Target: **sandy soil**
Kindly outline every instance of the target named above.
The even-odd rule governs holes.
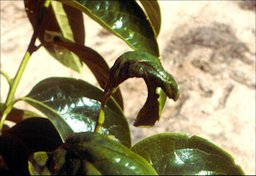
[[[176,103],[168,100],[161,119],[154,128],[135,128],[131,126],[134,143],[144,137],[161,132],[183,132],[192,135],[199,135],[208,139],[225,149],[236,158],[236,162],[241,165],[247,174],[256,174],[255,167],[255,92],[256,85],[255,80],[255,39],[256,35],[255,22],[255,1],[248,2],[232,1],[160,1],[163,18],[161,32],[158,39],[161,53],[161,58],[164,66],[177,80],[181,88],[181,99]],[[14,76],[31,36],[32,29],[24,12],[22,1],[1,1],[1,69]],[[80,75],[66,68],[50,57],[44,49],[40,50],[34,54],[22,79],[20,87],[17,92],[17,96],[25,95],[39,81],[47,77],[56,76],[70,76],[84,79],[96,85],[95,79],[90,74],[89,70],[85,67],[85,72]],[[95,49],[107,59],[110,66],[114,63],[115,59],[125,51],[130,50],[122,41],[107,32],[94,22],[85,16],[86,35],[86,45]],[[125,102],[125,113],[132,125],[138,111],[145,101],[147,92],[144,82],[140,79],[131,79],[121,85]],[[7,90],[7,83],[1,77],[1,102],[4,101]],[[28,107],[20,103],[19,107]]]

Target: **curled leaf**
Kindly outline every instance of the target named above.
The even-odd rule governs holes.
[[[107,96],[111,95],[115,90],[118,86],[122,82],[129,78],[135,77],[139,77],[144,79],[147,85],[148,89],[148,97],[143,107],[140,111],[138,115],[134,125],[137,126],[148,125],[152,126],[159,119],[159,86],[167,96],[175,101],[179,98],[179,89],[177,84],[173,77],[169,73],[165,71],[160,62],[158,58],[149,54],[145,52],[137,51],[132,52],[127,52],[120,56],[116,61],[114,65],[111,69],[108,83],[105,90]],[[160,100],[161,101],[165,100]]]

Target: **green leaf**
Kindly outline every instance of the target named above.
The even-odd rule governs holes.
[[[68,1],[60,1],[66,4],[81,10],[105,28],[123,40],[132,48],[136,50],[140,50],[145,51],[157,56],[159,55],[158,45],[155,36],[153,29],[151,26],[149,21],[143,11],[137,3],[133,0],[114,0],[116,1],[110,0],[99,1],[83,0],[70,0]]]
[[[51,4],[55,17],[57,21],[63,37],[64,38],[70,41],[70,40],[74,42],[82,45],[85,41],[85,33],[83,17],[82,12],[76,9],[59,2],[55,1],[52,1]]]
[[[64,65],[76,71],[81,72],[82,65],[78,57],[72,52],[62,47],[59,47],[52,44],[46,42],[53,41],[57,37],[61,38],[65,40],[83,45],[85,36],[82,12],[76,9],[56,1],[52,1],[50,6],[47,12],[46,12],[44,20],[39,32],[39,38],[42,44],[49,52],[56,59]],[[37,1],[33,0],[24,0],[27,15],[34,29],[37,27],[38,23],[37,24],[39,13],[40,7],[42,7],[44,1],[40,0]]]
[[[50,171],[45,167],[44,166],[46,165],[48,158],[48,153],[46,152],[37,152],[33,153],[29,158],[28,163],[28,168],[30,175],[51,175]]]
[[[86,132],[76,134],[67,139],[67,141],[50,156],[45,166],[49,170],[51,174],[68,175],[87,175],[91,174],[114,175],[156,175],[157,173],[147,161],[140,156],[133,152],[128,148],[124,146],[120,143],[105,135],[97,133]],[[38,167],[35,164],[34,167]]]
[[[167,96],[164,92],[159,86],[156,90],[156,94],[160,95],[159,96],[158,98],[159,110],[159,117],[160,117],[164,107],[166,100]]]
[[[31,153],[33,152],[40,151],[52,151],[62,144],[61,138],[52,124],[49,120],[45,118],[35,117],[34,118],[30,118],[22,121],[11,128],[7,131],[8,133],[13,135],[17,137],[24,143]]]
[[[215,145],[204,139],[196,136],[190,138],[186,135],[177,133],[163,133],[145,139],[134,145],[132,148],[133,151],[142,156],[155,168],[159,175],[226,175],[243,175],[244,173],[241,168],[234,163],[234,159],[227,153]]]
[[[28,95],[28,96],[23,98],[23,100],[31,105],[46,115],[46,116],[51,122],[54,126],[58,132],[63,142],[68,136],[69,136],[74,133],[74,132],[66,121],[60,115],[57,111],[46,104],[36,99],[35,99],[28,97],[31,95]]]
[[[141,125],[152,126],[159,118],[159,114],[161,110],[163,105],[164,99],[159,98],[159,94],[161,94],[161,91],[159,91],[159,87],[164,91],[167,96],[175,101],[179,98],[179,90],[178,86],[176,82],[170,74],[165,71],[160,62],[158,58],[149,54],[145,52],[134,51],[132,52],[127,52],[120,56],[116,61],[110,72],[110,78],[106,87],[105,91],[107,95],[111,95],[115,91],[116,87],[124,81],[129,78],[136,77],[140,77],[144,79],[147,85],[148,89],[148,97],[143,107],[140,111],[134,124],[136,126],[143,126]]]
[[[63,41],[59,40],[60,41],[56,41],[53,43],[57,46],[63,47],[73,52],[77,55],[79,56],[80,60],[88,66],[94,75],[98,82],[102,89],[103,88],[104,89],[109,78],[109,72],[110,70],[108,65],[102,56],[94,50],[88,47],[81,45]],[[123,109],[123,101],[121,93],[119,89],[118,89],[114,95],[113,93],[113,98],[115,99],[122,109]]]
[[[87,175],[102,175],[98,169],[93,165],[94,164],[88,161],[84,160],[82,164],[84,165],[84,171],[81,171],[84,173],[85,171]]]
[[[145,0],[140,0],[139,2],[141,3],[144,8],[147,15],[152,25],[156,36],[159,34],[161,26],[161,14],[159,5],[157,0],[149,0],[151,1]]]
[[[48,78],[38,83],[30,92],[25,99],[28,103],[44,113],[52,122],[58,131],[62,138],[64,140],[74,132],[89,131],[94,131],[98,113],[100,108],[100,101],[103,95],[103,92],[97,88],[81,80],[74,79],[70,78]],[[119,141],[130,148],[131,143],[129,127],[127,122],[119,106],[111,99],[106,107],[106,122],[104,123],[102,133],[112,135],[116,137]]]

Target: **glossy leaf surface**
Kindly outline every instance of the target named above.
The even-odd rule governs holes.
[[[68,175],[87,175],[91,174],[114,175],[156,175],[157,173],[153,168],[145,159],[133,152],[128,148],[122,145],[122,144],[106,135],[102,135],[98,133],[85,132],[87,133],[78,133],[71,137],[59,148],[50,156],[45,167],[49,170],[51,174]],[[36,163],[34,163],[34,167],[37,167]],[[41,168],[42,171],[45,168]]]
[[[87,65],[94,75],[98,82],[102,89],[103,88],[104,89],[109,78],[109,72],[110,70],[108,65],[102,56],[94,50],[88,47],[82,45],[76,44],[70,42],[60,41],[56,41],[55,40],[54,45],[66,48],[66,49],[71,51],[75,53],[78,57],[79,55],[80,60]],[[117,90],[115,94],[113,94],[114,99],[115,99],[122,109],[123,109],[123,101],[122,96],[120,90]]]
[[[159,55],[158,46],[153,29],[151,25],[143,11],[137,3],[133,0],[106,0],[102,1],[98,0],[94,1],[88,0],[72,0],[68,1],[61,1],[66,4],[74,7],[80,9],[92,18],[97,22],[114,34],[125,41],[129,46],[136,50],[140,50],[145,51],[157,56]]]
[[[76,9],[56,1],[52,1],[50,6],[48,10],[45,15],[44,21],[42,21],[41,29],[38,36],[42,44],[52,56],[56,58],[60,62],[64,65],[76,71],[80,72],[82,65],[78,57],[72,52],[62,47],[51,44],[49,44],[49,41],[54,41],[55,38],[58,37],[71,42],[76,43],[83,45],[85,36],[82,12]],[[35,31],[38,26],[38,21],[39,11],[43,4],[43,0],[24,0],[27,14],[30,21]]]
[[[110,78],[105,90],[107,95],[112,93],[118,85],[124,81],[129,78],[135,77],[139,77],[144,79],[147,85],[148,89],[148,97],[143,107],[140,111],[138,115],[134,125],[137,126],[147,125],[152,126],[159,118],[159,114],[161,110],[161,106],[159,109],[159,101],[165,101],[159,98],[159,87],[164,91],[167,96],[175,101],[179,98],[179,91],[177,83],[171,75],[165,71],[160,62],[158,58],[144,52],[135,51],[133,52],[129,52],[125,53],[118,58],[115,63],[110,72]]]
[[[147,15],[152,25],[156,36],[159,34],[161,26],[161,14],[159,5],[157,0],[140,0],[139,2],[141,3],[144,8]]]
[[[60,134],[63,140],[64,140],[70,135],[74,132],[79,132],[94,131],[95,125],[100,107],[100,101],[103,95],[103,92],[97,88],[83,81],[70,78],[48,78],[38,83],[27,96],[26,101],[36,108],[44,113],[52,122]],[[129,127],[127,122],[119,106],[111,99],[106,107],[106,120],[103,126],[102,133],[106,134],[113,135],[125,145],[129,147],[131,144]]]
[[[155,168],[159,175],[225,175],[242,175],[244,174],[241,168],[234,163],[234,159],[227,153],[215,145],[204,139],[196,136],[190,138],[186,135],[175,133],[163,133],[145,139],[136,144],[132,148],[132,150],[142,156]]]

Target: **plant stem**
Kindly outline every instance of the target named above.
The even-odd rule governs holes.
[[[102,126],[105,120],[105,112],[104,108],[108,101],[110,97],[113,92],[111,92],[107,91],[103,97],[102,99],[100,108],[99,113],[97,117],[96,123],[95,127],[94,132],[96,132],[100,133],[101,131]]]
[[[101,131],[102,126],[105,120],[105,116],[104,105],[100,107],[99,115],[98,115],[95,128],[94,132],[100,133]]]
[[[9,91],[5,104],[7,106],[13,101],[15,93],[22,76],[27,64],[29,60],[31,55],[29,51],[26,51],[26,52],[21,63],[17,72],[15,76],[12,84]]]
[[[7,98],[4,105],[3,112],[0,123],[0,135],[2,134],[2,130],[4,123],[4,122],[8,115],[11,111],[13,107],[13,106],[17,101],[14,100],[14,97],[18,86],[23,74],[29,60],[31,56],[39,47],[35,46],[35,43],[43,21],[45,13],[48,8],[50,4],[51,0],[45,0],[44,5],[40,11],[39,14],[36,28],[35,28],[31,39],[28,47],[20,65],[16,74],[11,85],[8,93]]]

